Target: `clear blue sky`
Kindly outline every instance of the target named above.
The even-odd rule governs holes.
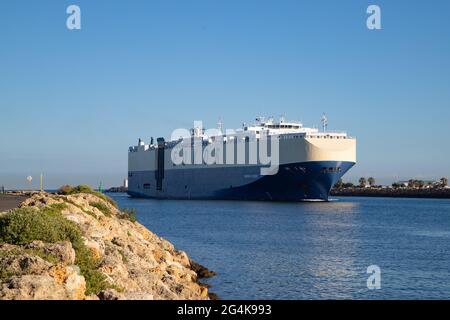
[[[9,0],[0,4],[0,184],[10,188],[26,187],[26,175],[33,175],[37,186],[39,172],[45,172],[47,187],[53,188],[65,183],[87,183],[97,186],[100,180],[108,186],[121,184],[127,170],[127,147],[136,143],[138,136],[148,140],[150,136],[169,135],[172,129],[191,126],[193,120],[203,120],[207,126],[215,126],[219,115],[227,128],[237,127],[261,114],[277,116],[283,112],[289,118],[302,120],[305,125],[318,125],[322,112],[328,113],[330,129],[344,129],[358,138],[358,165],[346,176],[346,180],[372,175],[382,182],[411,177],[427,179],[450,175],[450,1],[323,1],[203,0],[163,1],[49,0],[29,1]],[[66,7],[71,4],[80,5],[82,13],[82,31],[69,31],[66,27]],[[366,9],[369,4],[378,4],[382,11],[382,31],[371,31],[366,28]]]

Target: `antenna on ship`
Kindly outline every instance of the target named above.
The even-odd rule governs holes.
[[[263,116],[257,116],[256,119],[255,119],[258,124],[261,125],[264,123],[265,123],[265,117]]]
[[[326,132],[328,123],[328,120],[325,113],[324,112],[321,118],[321,120],[323,128],[323,132]]]
[[[218,119],[217,125],[217,129],[221,132],[219,133],[223,134],[223,124],[220,116]]]

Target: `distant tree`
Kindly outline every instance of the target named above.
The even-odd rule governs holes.
[[[423,188],[425,186],[425,182],[421,180],[414,179],[410,179],[408,182],[408,187],[411,188]]]
[[[346,183],[344,183],[343,187],[346,188],[353,188],[354,186],[354,184],[350,182]]]
[[[339,189],[343,187],[344,185],[343,179],[342,178],[338,180],[335,184],[335,188]]]
[[[402,184],[398,183],[393,183],[392,186],[392,188],[397,189],[402,187]]]
[[[417,180],[416,185],[418,186],[416,187],[421,189],[425,186],[425,182],[421,180]]]
[[[375,186],[375,179],[373,177],[369,177],[368,180],[368,182],[371,187]]]
[[[444,177],[440,179],[440,183],[441,187],[445,187],[448,186],[448,179],[445,177]]]
[[[359,186],[361,187],[365,187],[367,184],[366,178],[362,177],[359,179]]]

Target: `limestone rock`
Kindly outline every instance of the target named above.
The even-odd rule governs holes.
[[[102,291],[98,294],[98,298],[101,300],[119,300],[122,298],[123,300],[123,295],[117,292],[116,290],[112,289],[107,289]]]
[[[0,244],[0,299],[57,299],[120,300],[187,299],[208,299],[208,289],[197,282],[198,278],[214,275],[209,270],[191,260],[185,252],[176,250],[171,243],[159,237],[140,224],[124,219],[125,215],[109,202],[93,194],[76,194],[67,196],[44,193],[36,193],[21,204],[21,207],[43,208],[55,204],[64,204],[61,214],[79,227],[84,243],[98,261],[98,269],[112,286],[96,295],[86,295],[86,279],[81,275],[76,263],[76,253],[70,242],[46,243],[35,241],[23,247],[6,244]],[[47,254],[57,259],[45,260]],[[44,254],[33,255],[39,252]]]
[[[58,285],[55,281],[55,279],[48,275],[24,275],[19,277],[15,276],[2,283],[0,287],[0,299],[5,300],[58,300],[69,299],[63,285]]]
[[[67,241],[63,242],[59,242],[54,244],[45,244],[41,241],[35,241],[25,246],[25,248],[32,249],[42,249],[46,254],[50,254],[58,259],[63,263],[68,264],[74,264],[75,260],[75,251],[73,248],[71,243]]]
[[[80,275],[80,269],[76,266],[67,266],[67,277],[65,281],[65,288],[69,299],[74,300],[82,300],[85,298],[86,282],[84,277]]]
[[[11,255],[0,257],[0,269],[2,274],[6,275],[15,276],[19,276],[29,274],[37,274],[37,275],[45,273],[49,270],[52,265],[48,262],[37,256],[32,256],[28,254],[20,254],[16,255],[15,254]]]

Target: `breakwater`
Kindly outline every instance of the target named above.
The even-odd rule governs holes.
[[[392,188],[336,188],[331,190],[331,196],[352,196],[375,197],[384,197],[407,198],[429,198],[446,199],[450,199],[450,189],[443,188],[441,189],[428,189]]]
[[[35,193],[20,204],[19,208],[0,213],[0,299],[11,300],[47,299],[56,300],[139,300],[162,299],[209,299],[208,287],[199,282],[200,277],[214,275],[205,268],[191,260],[185,252],[177,249],[169,242],[153,233],[136,221],[133,210],[120,210],[114,201],[104,195],[85,188],[66,189],[65,194]]]

